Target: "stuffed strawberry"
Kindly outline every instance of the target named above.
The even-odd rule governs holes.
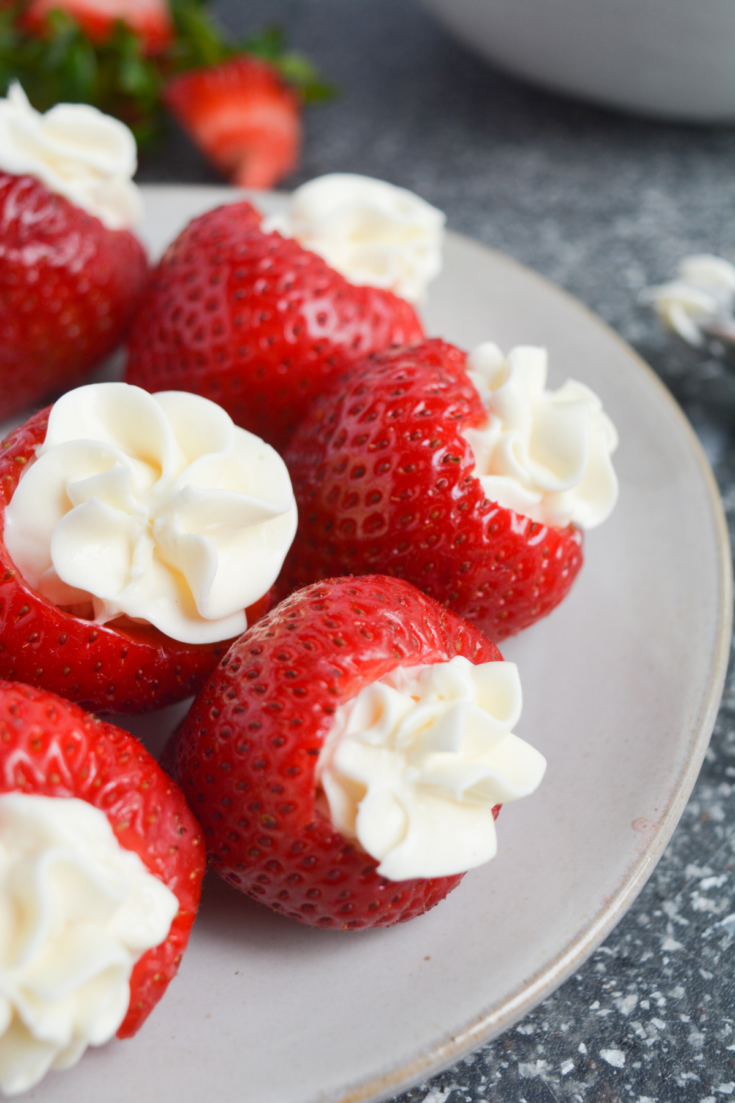
[[[9,1095],[32,1087],[51,1068],[65,1068],[77,1062],[88,1045],[100,1045],[116,1034],[123,1039],[136,1033],[177,972],[198,905],[205,864],[201,832],[180,791],[134,737],[46,691],[16,683],[0,682],[0,838],[4,909],[2,957],[7,980],[3,988],[3,1017],[0,1032],[0,1088]]]
[[[483,345],[470,356],[436,338],[414,348],[385,351],[355,367],[348,382],[316,402],[285,453],[299,506],[300,526],[280,584],[284,591],[336,574],[362,574],[380,571],[408,580],[498,641],[517,632],[549,613],[564,598],[582,564],[582,529],[601,522],[613,507],[618,487],[609,457],[618,439],[598,400],[585,386],[569,382],[557,392],[545,392],[546,360],[542,349],[515,349],[507,361],[494,345]]]
[[[295,593],[235,643],[195,702],[177,736],[174,752],[176,776],[203,826],[211,865],[232,885],[287,916],[314,926],[351,929],[391,925],[425,913],[457,885],[463,873],[494,856],[496,843],[494,820],[499,804],[533,791],[546,766],[541,755],[511,733],[522,705],[517,670],[478,631],[405,582],[381,576],[329,580]]]
[[[298,94],[286,85],[272,65],[255,57],[240,55],[216,65],[183,73],[172,79],[164,90],[164,102],[178,122],[202,150],[209,161],[235,184],[244,187],[269,188],[294,169],[298,163],[301,135],[301,104]]]
[[[196,693],[230,643],[270,605],[270,592],[296,528],[296,511],[286,465],[270,447],[234,425],[222,409],[196,395],[171,393],[156,397],[122,383],[90,385],[69,393],[9,436],[0,448],[0,677],[24,680],[101,711],[143,712]]]
[[[74,384],[118,347],[149,276],[145,252],[128,228],[139,214],[139,200],[131,179],[136,163],[135,141],[126,126],[86,105],[59,105],[43,116],[33,110],[17,83],[0,103],[0,393],[0,419],[5,419],[55,390]]]
[[[237,423],[280,449],[287,441],[311,400],[356,360],[375,350],[420,340],[423,329],[413,308],[390,291],[352,284],[292,238],[262,231],[260,214],[246,202],[224,206],[195,219],[171,245],[161,261],[130,335],[126,380],[152,391],[176,388],[202,394],[221,404]]]

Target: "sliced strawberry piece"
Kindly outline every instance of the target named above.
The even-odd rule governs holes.
[[[0,682],[0,731],[2,735],[0,758],[0,791],[83,800],[104,812],[121,846],[137,854],[147,868],[178,897],[180,908],[165,941],[139,958],[132,973],[130,1006],[117,1035],[125,1038],[135,1034],[163,994],[178,968],[198,906],[205,865],[201,832],[180,791],[135,738],[119,728],[101,721],[48,691],[16,683]]]
[[[401,580],[374,576],[358,579],[333,579],[294,594],[238,640],[194,703],[177,736],[174,752],[176,775],[203,827],[211,864],[230,884],[265,904],[309,925],[349,929],[389,925],[410,919],[431,908],[459,883],[462,875],[394,882],[375,873],[379,863],[337,832],[318,804],[315,774],[318,757],[338,706],[397,667],[442,662],[462,654],[475,664],[503,658],[479,632]]]
[[[173,41],[175,32],[167,0],[31,0],[23,16],[24,24],[31,30],[38,33],[44,29],[48,13],[55,10],[63,11],[73,18],[93,42],[101,44],[108,40],[117,21],[121,21],[139,37],[144,52],[151,54],[161,51]]]
[[[264,61],[243,54],[218,65],[181,74],[169,83],[164,92],[164,101],[176,119],[214,166],[235,184],[243,187],[270,188],[295,168],[298,161],[301,137],[301,104],[297,94],[286,86],[275,69]]]
[[[126,621],[124,630],[115,621],[103,626],[75,616],[55,606],[27,586],[13,564],[2,539],[5,507],[13,495],[24,466],[35,457],[35,449],[45,438],[49,409],[40,412],[7,437],[0,448],[0,677],[41,686],[91,709],[131,713],[146,712],[183,699],[197,691],[226,651],[230,641],[205,645],[187,645],[168,638],[155,628]],[[268,606],[271,595],[267,595],[246,613],[253,620]]]
[[[419,341],[424,333],[413,307],[387,290],[352,285],[315,254],[303,249],[295,240],[261,232],[259,214],[249,203],[237,203],[211,211],[190,223],[161,259],[130,335],[126,380],[150,391],[180,389],[202,394],[223,406],[236,423],[281,449],[304,414],[307,404],[353,362],[378,349]]]
[[[18,177],[0,173],[0,419],[5,419],[54,390],[73,385],[108,356],[121,341],[148,279],[147,259],[141,243],[128,231],[107,229],[101,222],[29,176]]]
[[[542,525],[487,500],[475,471],[475,458],[461,431],[484,424],[487,415],[475,387],[465,373],[466,354],[437,338],[414,348],[384,351],[354,369],[349,380],[315,402],[285,452],[299,508],[299,528],[282,573],[281,592],[338,574],[367,574],[378,571],[404,578],[478,626],[490,638],[498,641],[523,629],[549,613],[567,593],[582,564],[582,534],[576,527],[556,528]]]

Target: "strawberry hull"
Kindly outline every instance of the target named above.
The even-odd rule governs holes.
[[[3,543],[4,510],[13,495],[25,465],[35,457],[35,449],[45,438],[49,410],[43,410],[8,436],[0,447],[0,677],[43,687],[92,710],[138,714],[165,706],[196,693],[222,657],[231,641],[205,645],[188,645],[172,640],[153,627],[133,624],[125,631],[79,618],[51,604],[24,583]],[[263,610],[252,607],[251,615]],[[267,594],[263,606],[271,599]]]
[[[136,738],[46,691],[17,683],[0,682],[0,793],[17,792],[56,798],[74,798],[83,800],[104,812],[121,846],[137,854],[147,868],[176,895],[180,908],[163,943],[143,954],[134,967],[130,982],[131,996],[128,1012],[118,1031],[118,1037],[131,1037],[141,1026],[176,974],[197,911],[205,865],[201,832],[182,795]]]
[[[299,528],[278,584],[282,593],[332,575],[381,572],[403,578],[479,627],[490,639],[501,641],[551,612],[567,594],[582,564],[582,534],[577,528],[544,526],[488,500],[475,473],[475,459],[462,431],[482,425],[487,416],[476,389],[465,372],[466,354],[437,338],[410,349],[386,350],[354,368],[346,384],[323,395],[307,414],[285,453],[299,508]]]
[[[476,664],[502,659],[498,649],[473,628],[403,581],[376,576],[359,579],[332,579],[292,595],[235,643],[197,699],[176,737],[173,755],[175,774],[203,828],[211,865],[229,884],[279,912],[308,925],[340,930],[385,926],[408,920],[430,909],[460,882],[462,875],[393,882],[377,873],[378,862],[333,828],[315,778],[318,757],[338,706],[397,667],[445,661],[462,654]]]
[[[260,227],[261,215],[246,202],[224,206],[191,222],[163,256],[130,333],[126,380],[152,392],[171,389],[192,391],[220,404],[238,424],[282,450],[311,401],[359,359],[376,350],[420,340],[424,334],[414,308],[388,291],[351,285],[315,254],[277,233],[264,234]]]
[[[109,230],[97,218],[76,207],[30,176],[11,176],[0,171],[0,419],[7,418],[52,392],[75,384],[115,350],[123,338],[148,279],[148,265],[142,244],[127,230]]]

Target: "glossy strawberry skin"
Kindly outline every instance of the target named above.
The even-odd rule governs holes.
[[[221,404],[237,424],[281,449],[301,419],[309,402],[356,360],[376,350],[420,340],[423,332],[414,308],[388,291],[351,285],[320,258],[277,233],[265,234],[260,230],[260,214],[246,202],[225,206],[194,219],[167,251],[154,274],[153,282],[130,333],[127,381],[151,391],[174,389],[193,391]]]
[[[21,792],[49,797],[82,799],[105,813],[120,845],[138,855],[147,868],[178,897],[180,909],[164,942],[144,954],[132,969],[130,1007],[117,1035],[122,1038],[134,1035],[165,991],[177,971],[198,906],[205,867],[204,847],[200,829],[180,791],[135,738],[117,727],[99,720],[47,690],[0,680],[0,792]]]
[[[45,438],[49,409],[45,409],[8,436],[0,447],[0,677],[40,686],[93,710],[140,714],[180,700],[196,692],[216,666],[231,641],[207,645],[186,645],[170,639],[152,627],[130,625],[124,632],[114,627],[115,621],[103,627],[64,612],[27,587],[3,544],[4,510],[14,492],[25,465],[35,457],[35,449]],[[259,607],[248,610],[249,622],[255,620],[270,602],[269,594]]]
[[[212,164],[235,184],[243,187],[270,188],[295,168],[298,162],[301,138],[301,106],[299,96],[286,86],[274,66],[251,56],[239,55],[220,64],[179,74],[166,86],[163,97],[167,107]]]
[[[30,176],[0,175],[0,419],[5,419],[56,390],[73,386],[120,345],[148,278],[148,265],[142,244],[128,231],[108,229],[95,217],[86,213]]]
[[[381,572],[403,578],[479,627],[491,640],[500,641],[548,614],[565,597],[582,564],[582,534],[572,526],[561,529],[541,525],[487,500],[474,470],[474,458],[461,430],[482,425],[487,418],[480,399],[465,371],[466,354],[442,341],[434,338],[412,349],[384,351],[354,368],[347,383],[315,402],[285,453],[299,509],[299,529],[278,584],[281,593],[333,575]]]
[[[401,580],[375,576],[356,579],[332,579],[292,595],[237,641],[194,703],[176,738],[173,756],[177,778],[203,828],[211,865],[231,885],[287,916],[312,926],[351,929],[392,925],[422,914],[446,896],[463,875],[392,883],[375,872],[379,863],[335,830],[317,800],[315,773],[319,753],[337,707],[398,666],[447,661],[460,653],[476,663],[500,660],[502,655],[479,632]]]

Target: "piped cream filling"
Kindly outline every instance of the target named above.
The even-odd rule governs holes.
[[[92,384],[67,393],[52,408],[45,442],[25,471],[5,512],[5,544],[26,583],[59,607],[70,608],[91,605],[94,618],[101,625],[122,615],[152,624],[169,637],[187,643],[210,643],[240,635],[248,625],[245,610],[266,594],[277,577],[296,530],[297,511],[287,467],[272,447],[234,424],[221,406],[185,391],[154,394],[123,383]]]
[[[439,877],[465,872],[495,857],[497,845],[492,807],[530,795],[541,781],[547,764],[541,754],[511,731],[520,717],[522,698],[517,666],[503,661],[474,665],[461,655],[447,662],[398,669],[364,688],[353,700],[339,707],[318,761],[317,778],[326,798],[334,827],[347,838],[356,838],[365,851],[380,862],[378,872],[390,880]]]
[[[488,413],[486,425],[463,432],[475,457],[475,472],[488,499],[542,524],[563,527],[571,523],[585,530],[597,526],[609,516],[618,498],[618,483],[611,457],[618,444],[617,434],[598,397],[585,385],[570,379],[556,391],[546,391],[547,355],[545,348],[517,347],[505,358],[497,346],[489,342],[479,346],[468,356],[467,371]]]

